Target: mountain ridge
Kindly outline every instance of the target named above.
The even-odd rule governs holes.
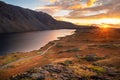
[[[9,4],[5,3],[1,1],[0,2],[0,12],[1,10],[0,15],[0,33],[10,33],[19,32],[34,31],[44,30],[57,29],[63,29],[76,28],[76,25],[73,24],[68,22],[58,21],[56,20],[51,16],[46,13],[42,12],[38,12],[28,9],[23,8]]]

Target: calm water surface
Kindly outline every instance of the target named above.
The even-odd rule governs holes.
[[[42,31],[30,32],[22,33],[8,34],[0,35],[0,55],[4,55],[9,53],[20,52],[26,52],[34,50],[38,50],[39,49],[49,42],[55,40],[57,40],[58,37],[64,37],[64,36],[73,34],[75,30],[69,29],[63,29],[59,30],[52,30]]]

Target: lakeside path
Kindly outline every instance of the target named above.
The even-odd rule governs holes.
[[[55,42],[54,44],[50,46],[43,52],[41,54],[30,57],[26,58],[23,58],[15,61],[2,66],[1,65],[0,69],[8,68],[6,67],[11,66],[17,63],[17,64],[21,65],[25,63],[27,62],[25,61],[29,62],[27,61],[33,61],[31,60],[38,58],[36,57],[40,57],[47,53],[48,49],[49,50],[57,44]]]

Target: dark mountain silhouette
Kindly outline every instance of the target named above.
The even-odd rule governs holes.
[[[41,12],[38,12],[27,9],[22,8],[17,6],[12,6],[14,5],[7,4],[1,1],[0,2],[0,33],[5,33],[20,32],[32,31],[41,30],[57,29],[72,28],[76,28],[74,27],[76,26],[71,23],[59,21],[56,20],[49,15],[45,13]]]

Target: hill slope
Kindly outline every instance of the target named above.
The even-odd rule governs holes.
[[[22,8],[17,6],[12,6],[14,5],[7,4],[1,1],[0,2],[0,33],[5,33],[20,32],[30,31],[41,30],[55,29],[66,28],[73,28],[76,26],[70,23],[57,21],[54,19],[49,15],[45,13],[41,12],[37,12],[27,9]]]

